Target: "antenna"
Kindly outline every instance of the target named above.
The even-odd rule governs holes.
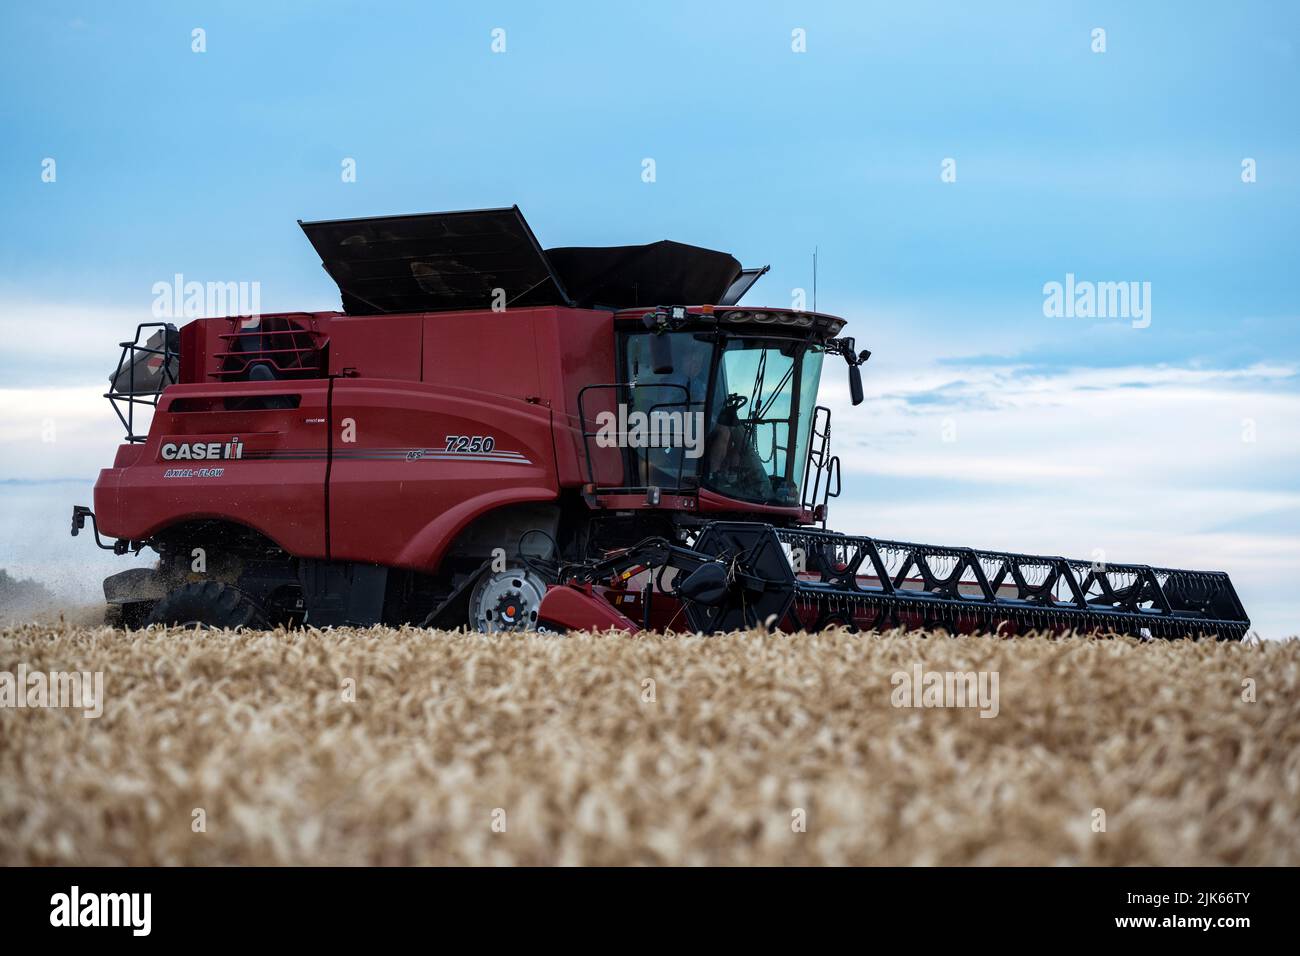
[[[818,249],[815,245],[813,259],[813,311],[816,312],[817,308],[817,269]]]

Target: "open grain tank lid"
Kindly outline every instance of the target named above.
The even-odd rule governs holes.
[[[738,261],[728,254],[665,240],[645,245],[610,247],[574,247],[543,250],[516,205],[509,208],[299,223],[340,290],[345,313],[354,315],[471,310],[499,307],[562,306],[622,308],[668,304],[719,304],[743,271]]]

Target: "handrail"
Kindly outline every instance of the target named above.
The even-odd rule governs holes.
[[[170,385],[178,384],[180,352],[171,347],[172,336],[179,334],[175,325],[167,322],[151,322],[137,324],[134,340],[120,343],[122,350],[116,372],[110,377],[110,390],[102,396],[108,399],[125,430],[127,443],[144,443],[148,435],[135,433],[135,407],[141,405],[156,408],[162,392]],[[140,358],[149,355],[161,356],[162,360],[156,384],[151,390],[136,392],[136,366]],[[159,329],[162,333],[162,349],[155,348],[140,342],[145,329]],[[125,392],[120,390],[118,381],[126,370],[128,387]],[[121,407],[122,401],[126,406],[125,416]]]

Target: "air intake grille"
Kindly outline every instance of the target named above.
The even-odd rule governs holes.
[[[329,337],[316,329],[314,319],[307,314],[299,317],[269,316],[256,318],[238,317],[230,319],[230,330],[219,334],[224,347],[215,353],[215,377],[227,381],[297,379],[322,377],[325,373],[324,351]]]

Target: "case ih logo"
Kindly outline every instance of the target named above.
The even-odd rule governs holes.
[[[198,460],[239,459],[243,457],[243,444],[237,436],[228,442],[167,442],[161,445],[160,458],[165,461]]]

